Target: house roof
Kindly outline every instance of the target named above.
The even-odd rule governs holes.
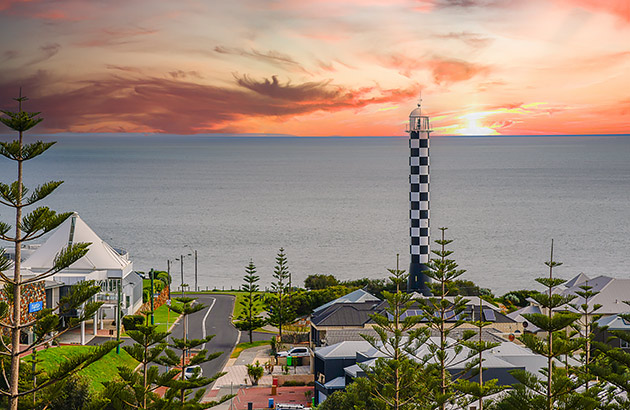
[[[585,298],[578,296],[576,292],[584,291],[580,287],[586,285],[592,288],[590,291],[599,293],[589,299],[588,304],[591,309],[596,303],[602,306],[597,310],[597,314],[611,315],[627,311],[629,306],[622,302],[627,299],[630,294],[630,279],[619,279],[601,275],[592,279],[591,280],[582,273],[563,285],[554,289],[554,292],[565,296],[576,295],[577,297],[571,301],[571,304],[578,306],[585,303]]]
[[[363,326],[370,321],[369,315],[379,311],[379,307],[383,302],[378,302],[371,301],[359,303],[338,303],[331,305],[315,314],[311,318],[312,324],[316,326]]]
[[[81,219],[76,211],[60,225],[42,246],[37,249],[30,257],[23,262],[23,266],[34,271],[48,270],[53,266],[56,255],[70,244],[85,242],[91,243],[86,254],[70,266],[67,270],[91,271],[96,270],[122,270],[126,272],[131,270],[132,262],[123,257],[108,244],[104,241]]]
[[[605,326],[610,330],[619,330],[630,331],[630,321],[627,320],[618,315],[611,315],[613,316],[603,317],[597,321],[597,324],[600,328]]]
[[[535,314],[533,313],[541,314],[542,312],[539,306],[534,305],[530,305],[508,314],[507,317],[508,317],[519,323],[527,323],[526,330],[530,332],[536,333],[541,329],[539,328],[529,322],[526,318],[521,315],[524,314]]]
[[[324,384],[325,389],[342,389],[346,387],[345,378],[341,376],[336,378],[335,378]]]
[[[374,296],[362,289],[359,289],[352,292],[320,306],[314,309],[313,312],[315,314],[335,304],[344,303],[352,303],[375,302],[380,302],[380,299]]]
[[[580,274],[570,280],[563,285],[568,288],[581,285],[582,284],[590,279],[588,276],[583,273],[580,273]]]
[[[367,350],[372,346],[365,340],[363,341],[345,341],[333,345],[320,348],[315,350],[315,356],[325,359],[338,358],[355,358],[357,352],[362,352]]]

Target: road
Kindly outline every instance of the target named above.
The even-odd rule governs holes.
[[[188,329],[188,337],[194,339],[200,339],[208,335],[215,335],[211,341],[200,347],[200,349],[206,348],[209,354],[216,352],[224,352],[221,356],[211,361],[201,364],[204,377],[210,377],[219,372],[224,368],[234,347],[237,343],[239,336],[239,332],[231,323],[231,317],[235,300],[235,296],[227,295],[186,294],[186,296],[194,297],[197,303],[205,304],[205,308],[189,316]],[[172,329],[171,337],[182,338],[184,325],[181,318]],[[96,346],[112,338],[108,337],[96,337],[87,344]],[[122,338],[123,345],[132,345],[133,341],[129,338]],[[182,352],[174,349],[177,354]]]
[[[239,331],[231,324],[231,318],[236,297],[228,295],[187,294],[185,295],[195,298],[197,303],[205,305],[204,309],[189,316],[188,321],[188,339],[200,339],[208,335],[215,335],[212,340],[199,348],[206,348],[209,354],[216,352],[224,352],[217,358],[201,365],[204,377],[210,377],[223,369],[229,359],[231,353],[239,338]],[[184,322],[181,318],[173,328],[171,336],[179,338],[183,337]]]

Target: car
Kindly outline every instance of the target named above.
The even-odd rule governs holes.
[[[275,357],[285,357],[289,356],[294,357],[307,357],[311,355],[311,350],[307,347],[295,347],[287,351],[282,351],[277,353]]]
[[[188,380],[189,379],[199,378],[203,376],[203,372],[202,368],[198,365],[192,365],[194,366],[189,366],[185,368],[184,378]],[[198,372],[197,374],[197,370],[198,368]]]

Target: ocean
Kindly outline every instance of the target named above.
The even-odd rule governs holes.
[[[77,211],[90,227],[112,246],[128,249],[136,270],[166,269],[167,261],[184,255],[185,283],[194,284],[193,252],[197,249],[199,287],[238,288],[250,259],[255,262],[263,287],[271,282],[275,256],[280,246],[285,248],[294,284],[302,284],[307,275],[318,273],[332,274],[341,279],[388,277],[387,268],[395,268],[398,253],[403,270],[408,266],[408,147],[406,138],[320,138],[216,136],[75,136],[54,136],[58,143],[46,154],[25,164],[25,181],[28,187],[55,178],[66,182],[43,203],[58,211]],[[538,137],[431,137],[431,238],[436,239],[439,227],[448,227],[447,236],[452,240],[453,257],[466,272],[462,277],[501,294],[513,289],[538,288],[533,278],[545,275],[551,240],[555,239],[555,259],[564,263],[555,271],[559,277],[570,278],[580,273],[630,278],[630,136],[544,136]],[[6,183],[15,179],[14,163],[0,159],[0,180]],[[180,261],[173,261],[171,272],[179,285]],[[1,208],[0,220],[11,223],[14,218],[6,208]]]

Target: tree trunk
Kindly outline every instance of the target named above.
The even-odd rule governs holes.
[[[18,190],[16,212],[16,222],[15,229],[16,233],[15,240],[14,286],[13,291],[13,322],[11,330],[11,337],[12,341],[11,352],[10,394],[10,410],[18,410],[18,389],[20,357],[19,359],[20,341],[21,307],[21,277],[20,273],[21,263],[21,230],[20,228],[22,216],[22,197],[23,191],[22,182],[23,178],[22,173],[22,130],[19,133],[19,146],[18,173]]]

